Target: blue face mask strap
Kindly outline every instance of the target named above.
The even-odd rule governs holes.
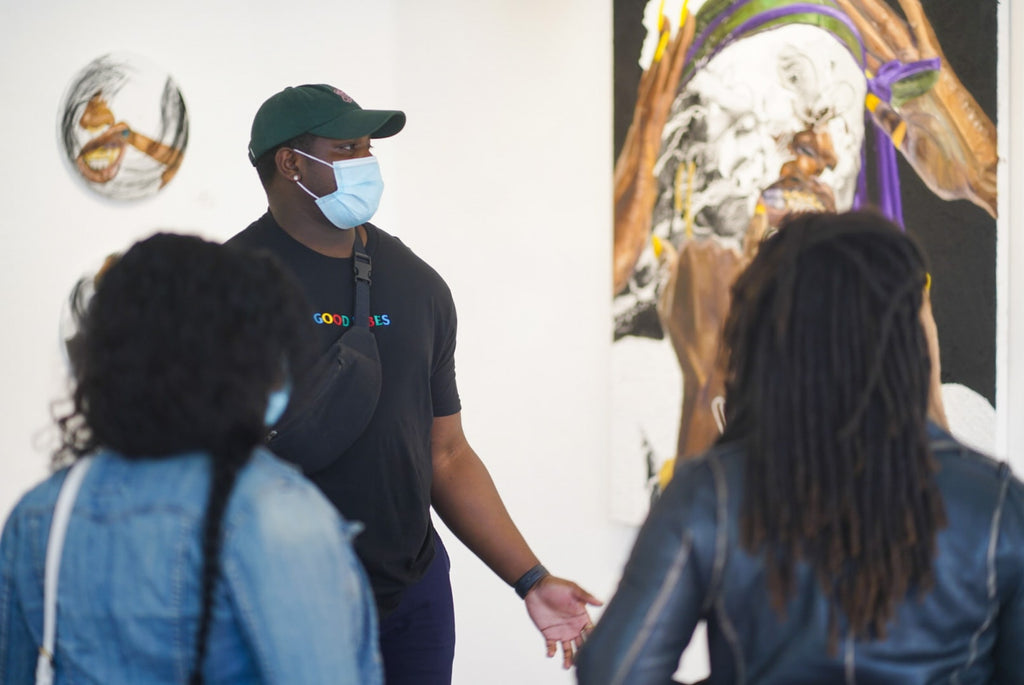
[[[330,167],[334,167],[332,164],[324,160],[320,159],[297,148],[290,148],[295,152],[308,158]]]
[[[311,155],[296,148],[291,148],[292,151],[325,165],[330,166],[334,166],[327,162]],[[297,174],[294,179],[294,180],[299,187],[306,192],[309,196],[315,200],[319,198],[303,184],[299,180]]]

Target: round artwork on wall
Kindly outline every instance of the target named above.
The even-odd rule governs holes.
[[[63,98],[58,116],[59,138],[70,167],[89,189],[103,196],[117,200],[133,200],[156,194],[172,180],[182,163],[188,139],[188,117],[183,97],[177,85],[169,75],[146,59],[135,54],[111,53],[97,58],[84,67],[72,80]]]

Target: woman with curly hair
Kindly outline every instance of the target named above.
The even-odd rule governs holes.
[[[63,440],[53,459],[57,472],[22,498],[7,521],[0,546],[0,683],[31,683],[36,666],[53,669],[56,682],[149,683],[378,683],[381,679],[372,595],[349,541],[356,531],[299,472],[261,447],[266,431],[287,405],[291,370],[304,364],[303,347],[293,334],[304,316],[301,291],[271,257],[251,254],[191,237],[159,233],[134,245],[98,277],[94,296],[80,309],[79,331],[70,350],[73,370],[73,408],[58,420]],[[56,639],[51,655],[44,647],[44,567],[58,493],[69,476],[68,462],[85,473],[68,521],[57,578]]]
[[[1005,466],[964,446],[937,425],[938,349],[928,296],[929,278],[921,252],[908,236],[877,214],[859,213],[792,215],[762,247],[735,283],[723,334],[726,385],[725,431],[715,446],[694,460],[682,462],[640,532],[616,594],[582,650],[578,666],[579,683],[668,683],[698,621],[707,620],[712,683],[1024,683],[1024,663],[1019,652],[1024,636],[1024,486]]]

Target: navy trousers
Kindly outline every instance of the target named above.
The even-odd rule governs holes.
[[[446,549],[435,532],[435,556],[421,580],[405,590],[398,608],[380,623],[380,646],[386,685],[451,685],[455,641],[454,608],[449,572],[450,562]]]

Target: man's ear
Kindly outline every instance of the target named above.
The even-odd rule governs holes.
[[[276,151],[274,159],[277,170],[285,179],[294,180],[296,176],[301,176],[298,166],[298,156],[292,149],[285,147],[281,147]]]

